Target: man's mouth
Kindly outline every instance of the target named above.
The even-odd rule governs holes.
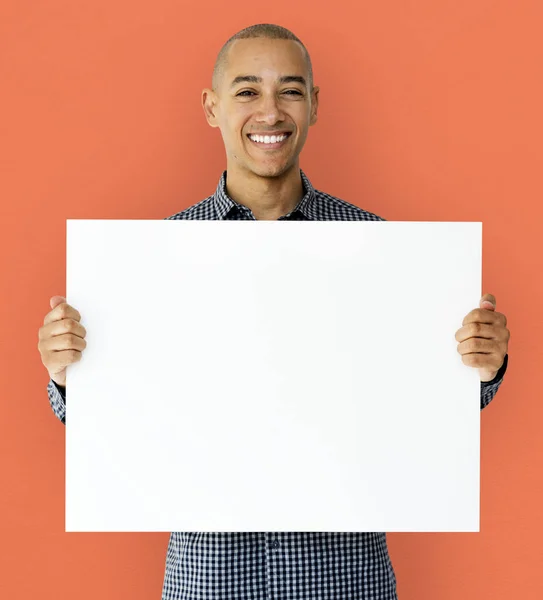
[[[267,150],[277,149],[283,147],[286,143],[288,139],[291,135],[291,132],[287,132],[289,133],[269,136],[270,135],[256,135],[248,134],[247,136],[252,143],[256,146],[262,149]]]

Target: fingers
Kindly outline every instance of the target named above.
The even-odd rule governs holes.
[[[498,343],[494,340],[485,339],[479,338],[471,338],[457,345],[457,350],[461,355],[475,353],[492,353],[496,352],[498,347]]]
[[[478,308],[474,309],[467,314],[463,320],[462,325],[466,325],[472,322],[477,322],[490,324],[495,323],[506,320],[505,315],[496,311],[491,311],[484,309]]]
[[[75,350],[64,350],[62,351],[52,352],[48,355],[47,364],[44,359],[45,358],[42,354],[42,361],[46,367],[51,377],[56,374],[60,373],[68,366],[80,360],[83,352]],[[61,385],[65,385],[65,374],[58,382],[55,377],[54,380]]]
[[[87,332],[84,326],[78,321],[72,318],[65,318],[61,320],[56,320],[42,326],[39,330],[38,336],[40,340],[69,333],[84,338]]]
[[[74,334],[67,333],[67,334],[58,335],[40,340],[38,347],[42,353],[48,353],[69,350],[76,350],[80,352],[86,348],[87,344],[86,340]]]
[[[477,322],[472,322],[460,328],[455,334],[455,338],[459,343],[471,337],[478,337],[492,339],[496,337],[494,325]]]
[[[57,321],[68,318],[72,319],[76,321],[81,321],[81,315],[76,309],[65,302],[62,302],[57,305],[48,313],[44,319],[44,326],[52,322]]]
[[[470,338],[482,338],[503,341],[503,340],[508,341],[510,337],[510,331],[506,328],[496,327],[496,324],[486,324],[478,322],[472,322],[460,328],[455,334],[455,341],[462,342]]]
[[[82,338],[76,335],[69,333],[46,338],[40,340],[38,346],[43,364],[51,375],[59,373],[66,367],[71,364],[80,360],[82,356],[82,351],[87,347],[87,342]]]
[[[50,298],[50,305],[51,309],[53,309],[59,304],[63,302],[66,302],[66,298],[62,296],[54,296]]]
[[[68,304],[63,296],[55,296],[50,299],[51,310],[44,319],[44,325],[38,329],[38,347],[42,362],[53,379],[60,385],[65,385],[65,374],[67,366],[82,359],[82,352],[88,344],[85,340],[86,330],[80,322],[81,318],[80,312]]]

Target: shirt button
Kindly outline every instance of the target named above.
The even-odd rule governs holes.
[[[272,548],[276,549],[280,547],[280,542],[279,544],[278,540],[274,540],[272,544]]]

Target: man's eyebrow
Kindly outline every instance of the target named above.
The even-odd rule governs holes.
[[[241,75],[236,77],[235,77],[230,86],[232,88],[239,84],[243,82],[256,83],[262,83],[262,78],[257,76],[251,75]],[[304,77],[295,75],[287,75],[285,76],[281,76],[278,81],[282,84],[287,83],[299,83],[306,87],[306,81]]]

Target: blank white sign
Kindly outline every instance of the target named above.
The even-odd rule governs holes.
[[[80,311],[88,343],[80,361],[67,370],[66,477],[66,531],[337,531],[479,531],[480,385],[478,370],[462,364],[455,335],[467,313],[478,307],[481,294],[482,222],[361,222],[130,220],[67,220],[67,302]]]

